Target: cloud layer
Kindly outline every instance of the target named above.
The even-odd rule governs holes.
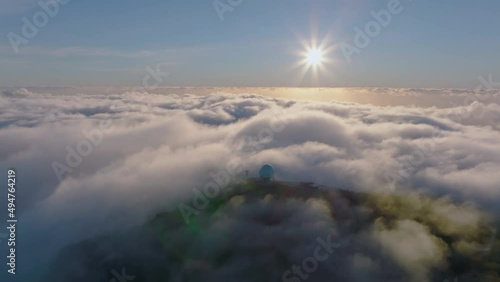
[[[0,96],[0,168],[16,168],[19,176],[18,202],[21,207],[18,212],[24,223],[18,233],[26,249],[41,245],[42,239],[29,234],[53,234],[32,257],[54,254],[59,247],[111,230],[139,224],[152,214],[189,198],[194,187],[202,187],[230,164],[240,168],[234,178],[243,177],[245,169],[253,176],[262,163],[272,163],[277,169],[276,179],[294,182],[307,181],[350,190],[383,193],[403,193],[413,190],[448,196],[460,201],[469,201],[497,215],[495,206],[499,199],[500,167],[500,105],[476,99],[466,103],[467,95],[458,96],[465,102],[455,107],[385,107],[344,102],[316,102],[247,94],[156,94],[132,91],[101,94],[49,94],[21,88],[3,90]],[[380,233],[380,245],[416,231],[426,232],[415,222],[403,221],[397,224],[395,234]],[[352,258],[359,267],[370,267],[371,263],[361,256]],[[423,256],[432,256],[438,262],[441,255],[430,250]],[[438,244],[430,236],[421,238],[423,243]]]

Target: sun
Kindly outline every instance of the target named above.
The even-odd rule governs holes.
[[[318,49],[309,49],[306,55],[306,60],[308,65],[313,66],[319,66],[323,64],[324,58],[322,50]]]
[[[331,35],[326,35],[321,41],[316,36],[312,36],[309,40],[299,38],[299,42],[302,48],[294,52],[298,60],[291,65],[290,70],[293,71],[298,70],[296,79],[300,84],[307,76],[312,84],[319,85],[320,78],[326,78],[330,79],[334,76],[329,70],[335,65],[336,61],[333,55],[334,51],[338,48],[335,44],[331,44]]]

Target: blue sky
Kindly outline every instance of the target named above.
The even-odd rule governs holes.
[[[332,0],[244,0],[223,14],[223,21],[217,12],[212,0],[89,0],[85,1],[71,0],[66,4],[59,6],[59,11],[26,43],[21,44],[16,55],[7,34],[14,33],[22,37],[23,16],[33,23],[33,15],[44,11],[35,0],[0,0],[0,65],[0,86],[64,86],[69,85],[140,86],[147,66],[154,68],[161,63],[161,70],[171,74],[161,85],[186,86],[285,86],[473,88],[478,84],[477,76],[492,74],[496,77],[500,75],[500,16],[500,2],[496,0],[467,1],[463,0],[400,0],[401,13],[392,14],[389,24],[372,37],[370,44],[346,60],[341,46],[354,46],[355,28],[365,29],[367,23],[374,20],[371,11],[388,10],[389,0],[372,1]],[[311,70],[301,76],[302,68],[295,65],[304,57],[299,53],[304,50],[303,42],[310,42],[313,37],[324,43],[330,51],[323,55],[330,61],[314,76]],[[230,0],[220,0],[230,6]]]

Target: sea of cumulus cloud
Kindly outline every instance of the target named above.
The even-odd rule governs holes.
[[[173,206],[193,196],[192,190],[213,180],[213,175],[226,171],[229,163],[238,168],[233,178],[243,177],[246,170],[253,177],[262,163],[272,163],[276,169],[276,179],[292,182],[308,181],[349,190],[379,193],[407,193],[411,191],[421,191],[438,196],[448,196],[458,202],[468,202],[496,216],[500,213],[497,206],[500,196],[500,104],[481,99],[468,99],[473,93],[459,95],[465,102],[447,108],[395,106],[388,107],[335,101],[308,101],[240,93],[186,94],[157,94],[134,91],[86,94],[81,88],[77,93],[48,93],[25,88],[3,90],[0,95],[0,169],[16,168],[19,180],[17,195],[19,220],[18,239],[22,243],[18,251],[31,254],[18,259],[34,272],[44,268],[44,263],[63,246],[113,230],[141,224],[154,213]],[[380,230],[380,244],[388,244],[422,228],[411,222],[401,222],[398,226],[402,234],[385,234]],[[358,265],[369,268],[371,263],[363,257],[353,258]],[[438,100],[454,95],[454,91],[446,91]],[[492,98],[498,97],[498,92],[487,91]],[[390,99],[394,94],[392,90],[384,99]],[[76,152],[79,157],[67,157]],[[383,96],[378,88],[376,96]],[[388,250],[400,248],[393,245]],[[412,96],[416,90],[405,95]],[[79,147],[85,154],[78,153]]]
[[[141,228],[94,238],[65,248],[54,261],[44,281],[109,281],[113,270],[121,270],[122,275],[142,281],[281,281],[285,282],[310,281],[350,281],[355,282],[378,281],[444,281],[454,277],[464,282],[498,281],[499,262],[494,260],[494,248],[484,247],[491,243],[491,232],[485,228],[485,217],[471,205],[455,204],[445,197],[437,200],[416,194],[400,196],[391,195],[359,194],[332,189],[309,192],[313,188],[305,186],[269,185],[246,181],[229,187],[187,223],[174,211],[159,214]]]

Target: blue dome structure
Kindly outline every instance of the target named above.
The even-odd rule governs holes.
[[[269,181],[274,179],[274,173],[275,173],[274,169],[271,165],[267,164],[262,166],[259,172],[259,175],[262,180]]]

